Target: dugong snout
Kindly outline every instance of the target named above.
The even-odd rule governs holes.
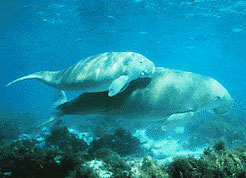
[[[225,96],[224,97],[219,99],[220,101],[221,99],[221,104],[217,107],[213,109],[213,112],[216,114],[221,114],[221,115],[229,113],[230,109],[231,111],[233,100],[229,94]]]
[[[151,63],[150,66],[146,69],[148,70],[144,71],[145,75],[150,76],[152,76],[154,73],[156,68],[155,67],[154,63],[151,61],[149,62]]]
[[[145,67],[140,75],[140,78],[151,77],[154,73],[156,68],[153,62],[152,61],[148,61],[149,64],[144,66],[147,66]]]
[[[225,88],[217,81],[213,79],[210,79],[209,81],[210,85],[209,88],[211,91],[211,97],[215,99],[211,100],[214,102],[214,106],[212,110],[214,114],[226,114],[231,110],[233,102],[233,99]]]

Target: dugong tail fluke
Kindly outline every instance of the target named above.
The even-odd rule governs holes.
[[[39,71],[41,72],[36,72],[26,76],[24,76],[13,81],[5,85],[5,87],[7,87],[15,83],[23,80],[32,79],[36,79],[48,85],[53,85],[51,86],[55,85],[53,83],[55,82],[52,82],[58,73],[58,70],[57,72],[43,71]]]
[[[32,128],[34,129],[39,128],[52,122],[56,120],[62,116],[64,115],[62,111],[57,109],[58,110],[54,110],[54,111],[47,120],[46,120],[39,122],[38,123],[33,125]]]
[[[37,123],[38,124],[33,125],[32,128],[39,128],[56,120],[59,118],[64,115],[62,111],[58,108],[55,108],[58,106],[66,102],[67,102],[67,98],[64,91],[60,90],[56,90],[52,106],[52,112],[47,120],[42,121]]]

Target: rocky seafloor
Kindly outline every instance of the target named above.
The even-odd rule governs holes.
[[[185,178],[212,177],[236,177],[234,178],[246,177],[246,147],[238,147],[230,149],[226,149],[224,140],[219,140],[212,146],[204,148],[200,155],[196,156],[189,155],[175,156],[170,160],[161,163],[153,150],[148,148],[145,143],[128,131],[124,129],[117,129],[112,133],[106,133],[93,138],[87,133],[81,133],[69,128],[60,122],[57,122],[54,126],[49,129],[45,129],[38,135],[32,136],[23,133],[18,139],[6,141],[1,138],[0,155],[0,177],[36,178],[51,177],[55,177],[82,178],[86,177],[107,178],[115,177],[130,178],[162,178],[169,177],[177,178],[181,177]]]

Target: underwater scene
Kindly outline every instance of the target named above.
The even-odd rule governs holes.
[[[246,177],[246,12],[246,0],[41,0],[0,0],[0,178],[88,178],[242,178]]]

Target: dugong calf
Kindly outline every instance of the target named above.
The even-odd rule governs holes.
[[[154,73],[155,69],[153,62],[152,62],[142,55],[137,53],[131,52],[107,52],[93,56],[92,56],[80,61],[76,64],[62,71],[42,71],[31,74],[17,79],[7,84],[6,87],[16,82],[28,79],[36,79],[42,82],[47,85],[60,90],[75,91],[79,91],[87,93],[96,92],[108,91],[108,96],[113,96],[127,88],[128,84],[133,80],[140,78],[150,77]]]
[[[107,115],[116,118],[129,119],[154,120],[167,119],[167,121],[175,121],[180,118],[189,117],[202,110],[206,110],[211,111],[216,114],[224,114],[230,111],[232,104],[232,99],[230,95],[224,87],[219,82],[212,78],[193,73],[170,69],[158,68],[151,78],[138,79],[131,82],[125,91],[113,97],[108,97],[106,92],[92,93],[85,93],[70,101],[60,105],[56,108],[52,116],[48,120],[38,125],[41,126],[50,122],[64,115],[75,115],[98,114]]]

